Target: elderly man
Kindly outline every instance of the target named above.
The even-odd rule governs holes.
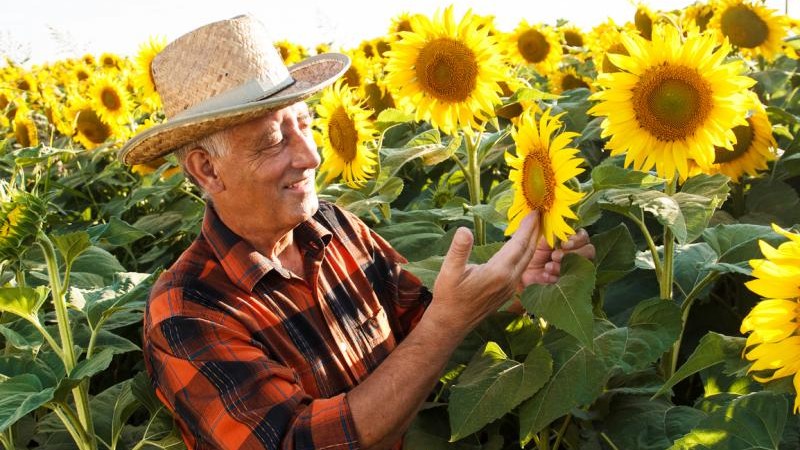
[[[538,225],[535,213],[525,219],[517,232],[487,264],[476,266],[467,263],[473,235],[465,228],[457,230],[431,293],[400,266],[406,261],[390,245],[352,214],[317,199],[314,182],[320,159],[312,137],[310,111],[303,100],[339,78],[350,64],[345,55],[319,55],[286,69],[260,24],[245,15],[202,27],[172,42],[153,62],[152,74],[169,120],[134,137],[119,153],[123,162],[134,165],[177,150],[183,169],[209,199],[199,237],[158,280],[147,306],[144,329],[144,359],[158,396],[174,414],[188,447],[199,449],[240,449],[283,448],[324,449],[399,448],[403,434],[440,375],[454,349],[474,326],[504,303],[521,286],[556,279],[561,252],[537,247]],[[590,258],[594,251],[584,232],[564,245]]]

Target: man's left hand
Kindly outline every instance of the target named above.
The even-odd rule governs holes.
[[[575,253],[587,259],[593,259],[595,256],[595,248],[590,242],[588,234],[585,229],[581,229],[566,241],[558,249],[554,249],[548,246],[545,239],[540,238],[534,255],[521,277],[520,290],[532,284],[550,284],[554,283],[558,280],[560,273],[561,262],[565,254],[570,253]]]

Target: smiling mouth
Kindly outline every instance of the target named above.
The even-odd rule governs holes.
[[[304,178],[302,179],[297,181],[293,183],[286,185],[285,188],[290,189],[296,189],[304,187],[310,181],[309,178]]]

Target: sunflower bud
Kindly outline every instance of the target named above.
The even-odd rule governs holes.
[[[0,227],[0,261],[18,258],[26,249],[32,245],[46,215],[46,201],[32,194],[14,189],[9,189],[5,186],[0,186]]]

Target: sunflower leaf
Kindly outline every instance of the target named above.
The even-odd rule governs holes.
[[[561,275],[556,283],[548,285],[530,285],[522,294],[521,302],[528,311],[572,335],[576,338],[585,346],[591,348],[592,340],[593,315],[591,297],[595,284],[595,269],[592,262],[575,254],[567,254],[562,261],[561,270]]]
[[[28,320],[36,320],[37,312],[44,302],[47,296],[47,290],[42,286],[35,289],[28,287],[0,287],[0,311],[7,312]]]
[[[596,250],[595,264],[597,268],[597,285],[604,285],[621,278],[635,268],[634,261],[636,253],[636,248],[630,233],[624,224],[618,224],[616,227],[592,237],[592,242]]]

